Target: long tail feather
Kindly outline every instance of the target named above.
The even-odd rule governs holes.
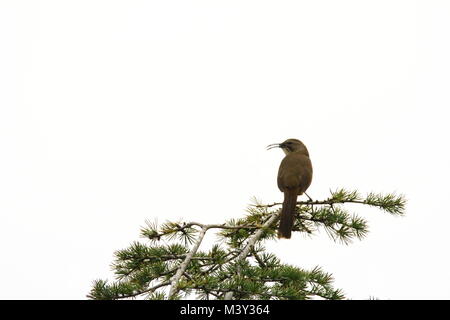
[[[286,190],[284,193],[284,200],[282,208],[280,223],[278,231],[278,238],[282,238],[291,239],[291,232],[293,227],[295,215],[295,211],[297,199],[297,190]]]

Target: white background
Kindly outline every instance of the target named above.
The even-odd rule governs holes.
[[[328,197],[328,190],[343,187],[368,192],[396,192],[408,198],[407,214],[403,219],[372,209],[352,205],[351,210],[370,220],[370,235],[348,246],[332,242],[324,232],[309,239],[295,234],[291,240],[275,241],[266,245],[285,262],[308,268],[318,265],[334,275],[336,284],[352,299],[449,299],[449,184],[448,117],[450,77],[450,1],[241,1],[1,1],[0,10],[0,299],[85,299],[95,278],[112,278],[110,267],[114,252],[139,239],[139,230],[146,220],[183,219],[215,223],[242,216],[252,195],[269,204],[283,198],[276,185],[278,165],[283,156],[281,150],[266,151],[264,146],[290,138],[299,138],[308,146],[315,171],[309,194],[318,200]]]

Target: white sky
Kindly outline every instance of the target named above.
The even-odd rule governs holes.
[[[368,192],[400,192],[408,198],[407,217],[397,218],[374,209],[351,206],[351,210],[369,219],[370,232],[367,238],[347,246],[332,242],[324,232],[310,239],[297,235],[290,239],[266,244],[285,262],[308,268],[318,265],[335,275],[335,283],[351,299],[450,299],[448,183],[450,179],[448,138],[450,71],[450,1],[259,1],[16,1],[0,1],[0,299],[84,299],[95,278],[112,278],[110,267],[114,252],[139,239],[139,230],[146,220],[182,219],[216,223],[242,215],[252,195],[268,203],[283,199],[276,185],[276,174],[283,155],[281,150],[266,151],[264,146],[290,138],[300,138],[309,148],[315,172],[308,194],[317,199],[327,198],[329,189],[343,187]]]

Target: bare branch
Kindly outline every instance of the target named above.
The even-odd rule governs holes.
[[[176,273],[170,280],[171,286],[167,299],[171,299],[176,292],[177,290],[178,283],[181,277],[184,273],[189,263],[192,259],[192,258],[197,251],[208,229],[207,227],[203,226],[196,241],[194,245],[190,251],[187,255],[185,259],[180,265]]]
[[[252,237],[250,237],[245,247],[236,259],[238,263],[241,261],[245,260],[248,254],[255,244],[257,240],[261,237],[265,229],[272,225],[272,224],[280,218],[281,210],[277,211],[279,212],[273,214],[263,225]],[[233,297],[233,291],[230,291],[225,294],[224,300],[231,300]],[[240,273],[240,267],[238,266],[238,276]]]

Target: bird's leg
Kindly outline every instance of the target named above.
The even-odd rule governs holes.
[[[308,198],[310,202],[313,202],[312,198],[305,192],[304,193]]]
[[[303,193],[308,197],[309,201],[311,204],[311,214],[313,214],[314,210],[313,205],[313,201],[311,197],[305,192]]]

